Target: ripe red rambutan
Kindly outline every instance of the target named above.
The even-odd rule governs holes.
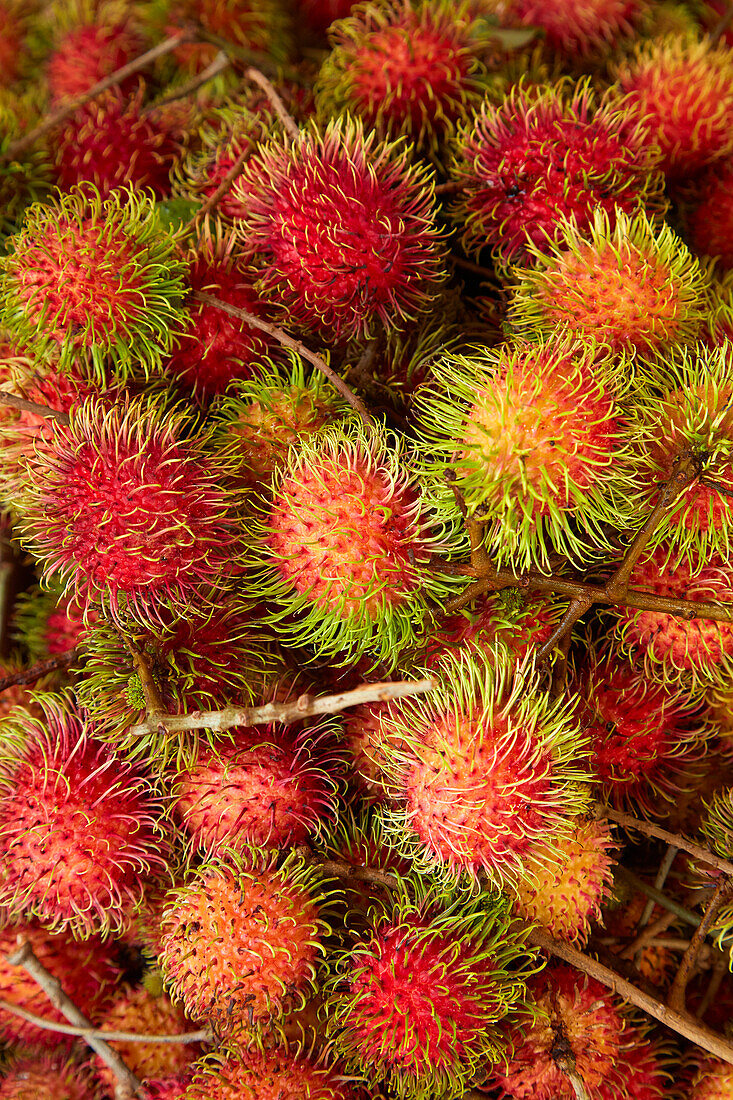
[[[329,32],[332,47],[323,64],[315,88],[317,108],[325,118],[348,113],[362,120],[366,129],[376,129],[381,137],[395,138],[403,133],[423,148],[435,148],[472,109],[478,107],[488,85],[488,74],[480,58],[486,47],[486,38],[470,4],[449,5],[443,0],[421,0],[414,5],[401,0],[376,0],[358,6],[349,18],[339,21]]]
[[[254,1047],[218,1052],[208,1056],[200,1061],[192,1084],[185,1095],[186,1100],[306,1100],[357,1100],[353,1086],[328,1066],[295,1048],[265,1046],[261,1049]]]
[[[28,653],[31,661],[35,662],[68,653],[80,643],[87,629],[84,623],[84,609],[75,601],[53,588],[48,592],[35,587],[17,597],[13,611],[13,637]],[[96,616],[90,615],[91,626]]]
[[[438,620],[429,640],[424,662],[433,668],[444,654],[460,650],[482,650],[498,641],[515,657],[520,660],[536,647],[541,647],[548,639],[565,611],[564,605],[549,601],[546,597],[535,594],[527,596],[518,589],[506,589],[483,598],[472,608]]]
[[[294,142],[271,141],[247,162],[232,191],[243,205],[237,227],[243,247],[261,269],[259,287],[264,295],[281,305],[291,320],[339,341],[370,334],[377,323],[389,329],[401,327],[431,303],[430,284],[444,279],[442,233],[437,227],[433,183],[428,169],[409,164],[407,149],[400,143],[378,142],[374,130],[366,136],[360,123],[348,119],[332,121],[322,134],[314,126],[301,131]]]
[[[358,791],[361,798],[368,804],[381,803],[389,798],[384,769],[387,762],[383,746],[382,717],[389,711],[389,703],[360,704],[345,711],[343,717],[343,735],[347,756],[347,766],[349,779]]]
[[[649,140],[658,144],[662,152],[661,166],[669,178],[688,176],[733,152],[733,55],[728,47],[714,44],[709,38],[691,34],[668,36],[660,40],[640,42],[632,56],[613,67],[618,89],[624,96],[624,110],[636,108],[644,116]]]
[[[9,242],[10,250],[0,263],[1,322],[13,338],[41,358],[58,358],[63,368],[80,356],[88,356],[100,373],[105,371],[110,356],[117,373],[126,371],[133,362],[147,368],[159,364],[163,355],[170,351],[184,316],[181,307],[185,266],[175,253],[175,240],[158,219],[152,197],[118,190],[103,202],[88,184],[45,204],[35,203],[26,211],[23,229]]]
[[[571,60],[584,60],[591,56],[606,52],[622,44],[624,40],[636,34],[649,6],[648,0],[556,0],[551,6],[539,0],[509,0],[504,17],[510,26],[515,20],[526,26],[541,29],[544,33],[546,46],[555,54],[560,54]]]
[[[192,1081],[192,1071],[181,1074],[167,1075],[166,1077],[146,1080],[144,1100],[184,1100],[188,1095],[187,1090]]]
[[[664,1042],[648,1036],[648,1026],[628,1022],[624,1032],[624,1039],[616,1066],[618,1081],[602,1082],[598,1089],[598,1100],[618,1100],[620,1094],[628,1100],[667,1100],[672,1094],[671,1090],[678,1079],[677,1073],[673,1076],[668,1067],[672,1058]]]
[[[306,865],[293,849],[282,860],[277,852],[233,853],[204,860],[184,887],[168,893],[162,921],[159,962],[166,982],[191,1017],[209,1022],[222,1035],[263,1029],[306,1001],[306,994],[312,989],[327,927],[322,917],[325,894],[316,868]]]
[[[340,761],[329,742],[333,740],[333,730],[326,723],[303,730],[277,727],[237,727],[213,744],[201,745],[195,758],[188,766],[168,776],[175,815],[196,846],[213,852],[224,845],[237,850],[249,847],[280,848],[302,844],[334,817],[336,785],[332,773]]]
[[[733,159],[728,158],[724,163],[718,163],[700,181],[696,182],[694,198],[685,219],[688,237],[694,250],[699,254],[716,259],[723,269],[733,269]]]
[[[532,956],[511,926],[506,899],[486,894],[471,900],[442,897],[426,890],[413,901],[406,892],[371,908],[368,929],[336,959],[334,977],[330,980],[326,1005],[333,1044],[349,1070],[376,1084],[386,1082],[390,1095],[401,1098],[458,1094],[486,1063],[498,1060],[504,1052],[498,1025],[510,1012],[516,1018],[523,1008],[524,981]]]
[[[0,932],[0,999],[53,1022],[66,1023],[62,1012],[51,1004],[47,996],[25,969],[10,965],[6,958],[17,949],[19,934],[29,944],[37,958],[75,1004],[84,1006],[84,1012],[96,1026],[100,1021],[111,995],[111,987],[116,984],[121,976],[112,945],[106,945],[95,935],[81,943],[66,933],[52,933],[33,924],[6,924]],[[15,1015],[0,1011],[0,1034],[6,1042],[56,1046],[60,1043],[71,1042],[71,1038],[49,1030],[39,1028]]]
[[[729,1100],[733,1095],[733,1065],[723,1059],[710,1055],[700,1058],[699,1064],[691,1083],[691,1087],[688,1093],[688,1100]]]
[[[610,347],[613,352],[653,352],[697,338],[708,315],[707,277],[680,238],[665,224],[658,230],[643,212],[631,217],[618,211],[612,230],[606,212],[598,210],[585,233],[580,233],[571,221],[561,226],[551,249],[530,246],[531,266],[516,273],[518,283],[510,303],[507,319],[513,330],[526,337],[551,335],[563,326],[576,338],[595,340]]]
[[[150,782],[112,754],[107,747],[95,741],[91,731],[64,695],[37,694],[34,698],[44,713],[40,719],[19,711],[14,716],[0,762],[0,848],[3,860],[0,900],[12,917],[33,915],[53,929],[69,930],[79,937],[120,931],[129,921],[131,911],[141,902],[143,878],[166,870],[162,825],[163,804]]]
[[[107,22],[104,17],[104,6],[99,4],[97,18],[92,22],[83,21],[68,27],[57,40],[46,64],[46,76],[52,100],[57,103],[65,99],[73,99],[85,93],[88,89],[144,52],[143,40],[130,19]],[[123,94],[128,95],[133,91],[139,80],[138,73],[117,85]]]
[[[27,469],[27,479],[20,496],[24,537],[43,567],[45,580],[56,579],[85,607],[97,600],[113,619],[127,614],[144,622],[156,621],[165,624],[161,609],[182,612],[205,606],[207,586],[224,584],[237,572],[238,497],[228,482],[230,466],[226,455],[209,453],[207,432],[191,435],[191,417],[186,410],[161,411],[153,401],[129,400],[113,406],[91,399],[73,411],[69,427],[55,423],[53,440]]]
[[[386,814],[395,841],[430,873],[484,875],[495,884],[511,883],[522,873],[525,855],[533,841],[552,836],[587,806],[586,741],[564,704],[539,691],[538,675],[527,659],[519,667],[503,647],[495,646],[482,651],[447,654],[433,673],[438,686],[425,698],[405,700],[382,719],[383,743],[388,765],[388,781],[396,809]]]
[[[92,1077],[88,1066],[80,1064],[76,1058],[68,1058],[57,1053],[43,1052],[18,1053],[4,1070],[0,1083],[0,1100],[95,1100],[99,1095],[98,1085]]]
[[[663,207],[661,175],[657,172],[658,150],[651,142],[642,115],[631,102],[605,94],[598,102],[588,78],[572,84],[566,77],[551,85],[529,86],[519,82],[497,106],[487,98],[477,116],[460,130],[451,175],[460,188],[451,212],[463,231],[464,248],[477,252],[489,247],[506,261],[529,260],[529,244],[544,252],[556,238],[565,219],[574,220],[581,233],[586,231],[597,211],[604,211],[612,225],[617,209],[631,214],[643,208],[652,214]]]
[[[150,190],[158,201],[171,195],[170,173],[176,161],[183,156],[183,148],[176,131],[164,128],[165,116],[155,117],[144,109],[145,90],[142,84],[134,95],[128,97],[118,88],[110,89],[78,109],[64,124],[54,140],[56,181],[63,190],[70,190],[77,185],[92,183],[103,200],[122,186],[137,191]]]

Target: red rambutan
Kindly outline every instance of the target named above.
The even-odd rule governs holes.
[[[515,20],[526,26],[542,29],[549,50],[571,60],[581,60],[610,50],[635,34],[649,6],[648,0],[556,0],[551,5],[539,0],[509,0],[503,18],[511,24]]]
[[[82,22],[69,27],[57,40],[46,64],[46,75],[52,99],[56,102],[81,96],[91,87],[144,52],[143,40],[129,19],[107,22],[99,17],[93,22]],[[140,78],[136,73],[118,86],[123,94],[131,94]]]
[[[35,699],[43,712],[41,719],[16,711],[0,765],[0,848],[3,860],[0,899],[12,916],[33,915],[53,929],[68,930],[82,938],[98,932],[115,932],[124,927],[142,896],[142,882],[146,875],[166,871],[162,825],[162,803],[151,783],[94,740],[90,730],[63,695],[35,695]]]
[[[687,233],[692,247],[699,254],[716,259],[722,268],[733,269],[733,159],[728,159],[723,163],[718,163],[696,184],[694,199],[686,218]]]
[[[535,647],[541,647],[548,639],[565,611],[564,605],[548,601],[544,596],[535,595],[526,596],[518,589],[506,589],[482,598],[475,607],[438,620],[429,640],[424,662],[432,668],[444,654],[460,650],[482,650],[498,641],[517,659],[523,658]]]
[[[307,1100],[356,1100],[356,1095],[351,1084],[319,1060],[301,1052],[283,1047],[275,1048],[267,1046],[262,1049],[251,1048],[213,1054],[198,1063],[193,1083],[185,1094],[185,1100]]]
[[[336,120],[322,134],[314,127],[303,130],[292,144],[272,140],[248,161],[231,191],[243,205],[237,227],[244,249],[253,256],[261,271],[260,290],[284,308],[290,319],[339,341],[370,334],[376,324],[398,329],[430,304],[430,284],[442,280],[442,234],[437,225],[432,178],[427,169],[409,165],[406,147],[398,143],[378,143],[375,131],[365,135],[359,122]]]
[[[98,1085],[92,1077],[88,1066],[80,1064],[77,1059],[68,1059],[58,1054],[33,1052],[15,1055],[0,1080],[0,1100],[95,1100],[99,1095]]]
[[[80,643],[87,629],[84,623],[84,609],[74,600],[53,589],[47,592],[35,587],[17,597],[13,612],[14,640],[20,643],[28,653],[32,661],[39,661],[68,653]],[[90,615],[92,621],[96,616]]]
[[[700,1058],[699,1065],[691,1083],[688,1100],[729,1100],[733,1095],[733,1066],[727,1061],[711,1055]]]

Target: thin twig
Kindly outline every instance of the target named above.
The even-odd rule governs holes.
[[[661,891],[664,885],[673,863],[679,850],[675,845],[668,845],[665,851],[664,857],[661,861],[654,883],[654,888]],[[654,903],[653,899],[648,899],[639,921],[637,928],[640,932],[647,924],[651,917],[654,907]]]
[[[17,1016],[41,1029],[84,1038],[98,1038],[108,1041],[161,1043],[166,1044],[192,1044],[212,1041],[213,1033],[207,1029],[182,1034],[164,1035],[154,1035],[117,1031],[109,1031],[92,1027],[82,1027],[62,1024],[37,1015],[8,1002],[0,999],[0,1009]]]
[[[245,78],[258,86],[265,94],[279,118],[288,137],[295,142],[299,135],[298,126],[287,110],[282,99],[271,82],[261,70],[252,66],[245,68]]]
[[[145,656],[128,636],[119,631],[120,637],[131,655],[142,689],[148,719],[154,720],[156,725],[160,720],[160,716],[165,715],[165,707],[159,687],[154,678]]]
[[[635,959],[638,953],[652,941],[658,934],[667,930],[673,923],[679,919],[679,915],[672,910],[666,910],[660,917],[642,930],[619,954],[619,958],[627,960]]]
[[[626,828],[633,828],[647,836],[654,837],[685,851],[728,875],[733,875],[733,863],[679,834],[671,832],[651,823],[599,803],[595,807],[598,815],[605,816]]]
[[[186,83],[179,86],[170,94],[148,106],[142,114],[146,115],[153,114],[156,110],[178,100],[191,96],[203,86],[231,66],[231,61],[224,52],[220,51],[213,60],[198,76]]]
[[[368,867],[357,867],[344,861],[326,860],[318,862],[318,867],[325,875],[347,880],[359,881],[392,889],[397,889],[401,882],[396,876]]]
[[[559,623],[545,642],[538,649],[536,657],[538,665],[544,662],[558,645],[564,640],[565,636],[569,637],[573,626],[592,606],[594,602],[592,596],[586,595],[585,596],[571,600],[570,604]]]
[[[555,941],[542,928],[534,927],[528,931],[527,942],[561,959],[585,973],[610,989],[616,994],[628,1001],[665,1025],[729,1064],[733,1064],[733,1045],[723,1037],[688,1016],[680,1014],[646,993],[599,962],[585,955],[569,944]]]
[[[668,1004],[675,1012],[686,1013],[685,994],[699,951],[720,907],[733,891],[733,883],[728,879],[721,877],[716,886],[715,891],[707,906],[704,914],[694,933],[677,971],[667,999]]]
[[[187,231],[191,232],[195,229],[196,225],[215,210],[221,201],[229,191],[237,178],[240,174],[248,157],[251,153],[249,146],[245,144],[236,159],[215,190],[196,212],[187,226]]]
[[[724,977],[728,971],[728,960],[722,952],[718,952],[714,960],[712,970],[712,974],[705,993],[694,1015],[699,1019],[703,1019],[713,1000],[716,997]]]
[[[629,884],[646,896],[652,898],[659,906],[672,912],[677,917],[692,927],[697,927],[701,918],[692,911],[653,887],[619,863],[615,869],[615,873]]]
[[[310,349],[300,341],[292,337],[282,329],[241,308],[232,305],[204,292],[198,291],[193,294],[194,299],[219,309],[242,321],[267,333],[277,340],[284,346],[298,353],[324,374],[345,399],[356,411],[366,426],[373,425],[373,419],[361,400],[333,370],[322,357]]]
[[[68,668],[73,662],[77,655],[77,649],[72,649],[66,653],[47,659],[25,669],[12,673],[0,678],[0,693],[15,685],[26,685],[34,683],[42,677],[53,672]]]
[[[346,692],[318,697],[305,694],[293,702],[281,703],[270,703],[257,707],[238,707],[232,706],[216,711],[197,711],[183,715],[162,714],[141,724],[129,728],[128,733],[133,736],[147,735],[162,726],[170,732],[205,728],[215,731],[224,731],[236,726],[252,726],[275,722],[288,723],[319,714],[332,714],[363,703],[383,702],[426,693],[436,687],[433,679],[414,681],[383,682],[371,684],[365,684]]]
[[[21,411],[28,412],[43,418],[55,420],[67,426],[71,423],[69,414],[60,410],[55,410],[49,407],[18,396],[6,390],[0,389],[0,404],[8,405]]]
[[[4,163],[17,159],[20,154],[33,146],[38,139],[59,125],[83,106],[109,89],[119,84],[159,58],[171,52],[183,44],[196,40],[196,34],[189,28],[170,37],[131,61],[95,84],[87,91],[50,114],[31,130],[9,145],[0,158],[0,163]]]
[[[90,1022],[62,989],[60,982],[48,972],[35,955],[29,943],[23,941],[23,936],[18,935],[19,948],[6,958],[11,966],[22,966],[43,990],[51,1002],[73,1025],[90,1031],[94,1030]],[[143,1083],[130,1071],[119,1054],[102,1039],[88,1034],[86,1041],[113,1073],[119,1083],[118,1093],[122,1096],[130,1097],[139,1093]]]

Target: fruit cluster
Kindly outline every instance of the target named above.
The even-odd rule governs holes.
[[[0,1100],[458,1100],[649,1100],[733,1097],[733,1047],[724,1034],[733,996],[733,479],[733,38],[728,0],[279,0],[0,0],[0,653]],[[54,980],[93,1026],[122,1035],[92,1056],[45,994]],[[626,851],[612,822],[637,824]]]

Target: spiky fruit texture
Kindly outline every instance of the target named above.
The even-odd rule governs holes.
[[[191,1026],[180,1007],[174,1005],[166,995],[154,996],[143,987],[125,987],[119,991],[115,999],[105,1012],[105,1029],[113,1031],[122,1031],[142,1035],[174,1035],[191,1031]],[[112,1041],[111,1045],[131,1071],[143,1081],[183,1074],[201,1051],[199,1044],[123,1042]],[[106,1064],[97,1058],[96,1069],[100,1078],[113,1095],[116,1077]]]
[[[573,223],[563,223],[550,250],[530,247],[531,265],[518,273],[518,282],[506,319],[521,336],[548,336],[562,326],[579,339],[592,339],[609,346],[613,352],[636,351],[644,354],[697,338],[708,315],[706,297],[707,279],[684,243],[667,224],[657,230],[644,212],[631,216],[619,211],[612,229],[605,211],[597,210],[587,231],[581,234]]]
[[[129,922],[130,914],[141,901],[143,878],[166,869],[161,823],[162,803],[147,780],[94,740],[90,729],[63,696],[39,695],[35,697],[44,714],[40,719],[19,711],[9,732],[18,736],[4,746],[0,769],[0,849],[3,859],[0,899],[13,917],[34,915],[52,929],[70,930],[79,937],[119,931]]]
[[[14,1058],[0,1081],[0,1100],[93,1100],[97,1094],[97,1087],[89,1072],[88,1067],[82,1066],[75,1060],[46,1052],[39,1054],[34,1052]]]
[[[439,507],[448,515],[455,515],[455,499],[445,474],[462,494],[469,512],[486,524],[485,545],[497,562],[545,568],[553,549],[575,560],[584,560],[609,543],[609,529],[623,525],[636,482],[628,431],[618,399],[620,362],[603,359],[596,346],[560,336],[536,344],[525,342],[478,350],[472,358],[450,354],[434,366],[434,383],[417,396],[420,434],[419,452]]]
[[[14,639],[26,649],[33,662],[68,653],[79,644],[86,630],[83,619],[83,609],[74,601],[53,590],[45,592],[35,587],[18,597],[13,612]]]
[[[733,269],[733,161],[729,159],[723,165],[717,164],[696,187],[694,204],[686,219],[688,235],[692,246],[697,253],[715,258],[724,269]]]
[[[733,1066],[728,1062],[713,1056],[707,1056],[701,1060],[692,1082],[688,1100],[729,1100],[733,1095]]]
[[[0,287],[3,303],[0,321],[15,339],[41,358],[58,358],[64,368],[80,355],[89,357],[98,370],[104,371],[108,355],[119,373],[133,365],[157,366],[172,346],[184,317],[181,305],[185,267],[174,251],[174,240],[158,220],[151,196],[118,190],[103,202],[90,187],[76,189],[50,202],[33,204],[26,212],[24,227],[10,242],[10,252],[0,263]]]
[[[400,895],[370,911],[370,928],[338,960],[327,1003],[329,1026],[338,1053],[344,1058],[347,1068],[374,1083],[387,1082],[390,1094],[399,1098],[458,1094],[477,1071],[502,1056],[503,1048],[497,1024],[520,1006],[529,956],[523,944],[511,930],[507,902],[489,894],[472,901],[449,899],[440,904],[429,894],[413,902]]]
[[[536,647],[541,647],[548,639],[564,611],[563,606],[536,595],[526,597],[517,589],[507,589],[486,597],[473,608],[439,620],[429,639],[425,662],[432,668],[444,654],[460,649],[480,650],[499,641],[519,660]]]
[[[492,249],[508,261],[527,260],[529,244],[541,251],[549,249],[564,219],[575,221],[581,233],[588,229],[596,211],[603,210],[612,222],[618,208],[630,214],[644,206],[651,211],[660,205],[660,181],[656,171],[657,151],[650,142],[640,114],[629,101],[616,102],[607,94],[598,102],[588,80],[571,83],[565,78],[550,86],[514,86],[502,103],[495,105],[487,99],[473,121],[461,129],[451,175],[461,189],[452,212],[463,229],[462,242],[468,250]]]
[[[733,854],[733,788],[726,788],[715,793],[711,802],[706,808],[706,814],[701,827],[701,831],[714,850],[725,859],[729,859]]]
[[[411,870],[411,861],[394,850],[389,842],[383,819],[379,814],[374,814],[362,804],[356,813],[351,806],[342,812],[333,829],[321,835],[315,845],[325,858],[344,862],[354,869],[370,868],[394,876],[407,877]],[[355,877],[343,880],[342,889],[348,900],[347,925],[357,913],[357,921],[366,913],[375,895],[382,895],[387,888],[376,881],[361,880]]]
[[[23,59],[27,52],[24,42],[24,31],[22,13],[23,5],[10,0],[4,0],[0,5],[0,85],[12,84],[20,75]]]
[[[366,803],[378,803],[386,800],[388,795],[383,768],[387,762],[382,745],[381,718],[388,713],[389,703],[378,703],[362,704],[351,708],[343,715],[343,731],[345,744],[347,748],[349,777]]]
[[[51,187],[52,176],[47,151],[42,147],[37,145],[20,154],[11,154],[9,160],[5,155],[0,174],[0,239],[5,247],[5,237],[16,232],[22,215],[29,204],[38,201],[46,201]],[[20,93],[1,88],[3,71],[0,78],[0,149],[4,155],[9,151],[9,147],[33,125],[37,117],[35,109],[29,110]],[[5,44],[0,37],[0,53]],[[2,16],[0,12],[0,36],[1,32]]]
[[[662,167],[668,177],[675,178],[692,174],[733,152],[733,56],[726,46],[713,44],[709,38],[692,35],[672,35],[663,39],[639,44],[633,56],[616,67],[614,76],[629,108],[634,106],[646,117],[650,139],[658,143],[662,152]]]
[[[83,23],[70,29],[58,39],[46,65],[46,75],[52,98],[55,102],[80,96],[95,84],[119,69],[144,52],[144,44],[129,20],[114,23],[96,22]],[[119,85],[124,95],[132,92],[140,77],[135,74]]]
[[[733,667],[733,623],[699,618],[689,620],[663,612],[616,609],[617,623],[614,641],[640,663],[654,679],[669,683],[720,683],[729,678]],[[630,585],[657,596],[726,604],[733,602],[730,568],[718,555],[711,555],[708,560],[676,555],[672,546],[663,544],[636,565],[631,576]]]
[[[327,727],[310,727],[305,731],[269,727],[237,727],[213,745],[202,745],[192,765],[170,776],[176,816],[197,846],[212,851],[224,845],[234,848],[282,848],[303,843],[334,815],[335,783],[331,775],[334,769],[333,753],[328,751],[329,731]]]
[[[545,927],[555,939],[584,944],[590,932],[591,921],[599,919],[601,906],[612,882],[613,852],[616,846],[611,834],[608,822],[590,819],[574,822],[565,829],[554,834],[550,841],[537,840],[527,852],[528,874],[517,882],[514,910],[521,918]]]
[[[323,64],[315,89],[316,103],[323,116],[350,113],[363,121],[366,128],[375,128],[380,135],[394,138],[403,133],[423,148],[434,147],[450,133],[455,123],[480,103],[489,78],[479,56],[487,43],[468,3],[448,6],[444,0],[421,0],[416,6],[401,0],[376,0],[359,6],[350,17],[335,24],[329,32],[332,47]]]
[[[598,1092],[598,1100],[617,1100],[620,1095],[629,1100],[664,1100],[671,1095],[675,1079],[666,1067],[670,1061],[670,1055],[664,1044],[657,1039],[648,1037],[646,1026],[628,1023],[624,1032],[624,1040],[616,1066],[617,1081],[600,1084]]]
[[[66,191],[85,183],[92,183],[103,200],[122,186],[138,191],[148,189],[160,200],[171,194],[170,172],[184,150],[176,134],[144,109],[144,89],[142,85],[134,96],[128,97],[117,88],[109,90],[78,109],[69,119],[55,141],[55,166],[58,185]]]
[[[169,893],[162,922],[160,964],[167,983],[190,1016],[209,1021],[221,1035],[265,1027],[302,1003],[313,985],[326,927],[319,913],[325,897],[316,874],[292,851],[280,861],[275,853],[227,853],[222,859],[205,859],[185,887]]]
[[[391,825],[420,862],[434,872],[444,868],[454,874],[483,872],[493,884],[514,881],[523,869],[524,856],[533,840],[553,835],[586,806],[587,794],[584,788],[586,743],[565,706],[539,691],[539,682],[529,660],[517,667],[509,653],[497,645],[482,652],[446,655],[433,675],[437,677],[437,688],[422,700],[406,700],[383,719],[382,726],[391,786],[397,806]]]
[[[288,18],[285,7],[276,0],[164,0],[160,5],[171,20],[164,29],[165,36],[178,34],[182,23],[200,23],[204,30],[244,49],[246,53],[264,54],[271,66],[275,63],[282,64],[287,60],[291,45]],[[198,73],[212,62],[218,50],[217,46],[199,42],[180,44],[173,53],[179,66]]]
[[[378,142],[375,131],[365,134],[359,122],[336,120],[322,134],[316,127],[305,129],[288,145],[273,140],[248,161],[232,190],[244,206],[237,227],[244,249],[253,255],[262,272],[259,285],[264,295],[280,303],[293,321],[337,341],[368,335],[379,325],[391,330],[403,326],[431,304],[429,284],[442,280],[442,233],[437,227],[433,183],[428,170],[409,163],[406,147],[398,143]]]
[[[273,601],[283,641],[317,647],[320,656],[346,654],[346,659],[366,651],[393,665],[402,649],[423,633],[429,613],[427,597],[439,598],[449,590],[449,583],[428,568],[431,554],[448,543],[421,497],[420,490],[403,463],[403,448],[380,430],[363,429],[354,422],[308,437],[292,450],[287,465],[275,476],[272,500],[262,501],[254,560],[265,567],[252,576],[253,593]]]
[[[585,733],[590,736],[593,754],[592,767],[598,778],[601,796],[619,808],[629,808],[646,816],[666,815],[670,803],[674,803],[684,782],[685,765],[698,757],[709,730],[701,719],[698,705],[684,692],[654,681],[624,661],[609,655],[605,660],[590,659],[575,686],[579,696],[578,718]]]
[[[232,447],[240,464],[236,479],[247,487],[265,492],[273,475],[279,467],[285,464],[290,446],[302,439],[343,418],[347,407],[333,387],[325,383],[324,376],[317,370],[307,379],[302,359],[293,355],[287,373],[266,360],[260,364],[257,378],[237,385],[216,405],[217,434],[224,444]]]
[[[351,1086],[330,1069],[307,1055],[282,1047],[266,1047],[262,1049],[251,1048],[229,1053],[222,1052],[211,1055],[199,1062],[194,1080],[185,1095],[185,1100],[357,1100]]]
[[[190,1085],[192,1080],[191,1073],[169,1075],[163,1078],[150,1079],[145,1082],[145,1100],[184,1100],[187,1095],[187,1089]]]
[[[508,21],[518,20],[522,25],[541,28],[549,49],[570,59],[577,60],[607,51],[635,33],[648,5],[646,0],[565,0],[548,5],[540,0],[509,0],[505,17]]]
[[[92,937],[81,944],[66,933],[54,934],[33,924],[8,924],[0,932],[0,998],[29,1012],[55,1022],[63,1023],[65,1019],[61,1011],[50,1004],[47,996],[25,969],[10,965],[6,958],[17,949],[18,936],[22,935],[40,962],[76,1005],[84,1005],[84,1012],[95,1025],[101,1021],[101,1015],[109,1002],[111,987],[119,980],[120,972],[113,955],[113,948],[104,945],[98,937]],[[53,1031],[38,1028],[17,1016],[4,1012],[0,1018],[0,1034],[5,1041],[55,1046],[67,1040]]]
[[[566,965],[559,965],[529,980],[528,986],[542,1015],[533,1025],[525,1029],[510,1025],[507,1036],[514,1048],[507,1065],[495,1071],[490,1083],[501,1088],[501,1100],[573,1100],[578,1095],[575,1087],[554,1056],[561,1040],[575,1062],[575,1072],[590,1096],[597,1100],[599,1086],[618,1079],[616,1067],[625,1024],[607,989],[595,980]]]
[[[185,411],[164,412],[152,402],[132,400],[112,406],[91,399],[73,411],[70,426],[54,424],[54,442],[28,465],[22,501],[24,535],[43,568],[45,579],[59,579],[81,604],[87,605],[98,599],[113,618],[125,611],[141,621],[161,621],[161,607],[184,611],[204,603],[203,587],[225,583],[237,570],[238,500],[228,482],[227,456],[209,454],[206,434],[191,435],[191,416]]]
[[[271,337],[256,328],[230,316],[216,307],[194,300],[189,305],[189,318],[181,334],[179,346],[164,364],[164,371],[173,383],[193,392],[204,401],[224,392],[233,381],[258,377],[266,360],[279,353]],[[267,321],[271,311],[260,299],[252,285],[257,274],[237,260],[234,236],[215,239],[207,238],[198,250],[189,254],[188,284],[193,292],[204,292]]]

